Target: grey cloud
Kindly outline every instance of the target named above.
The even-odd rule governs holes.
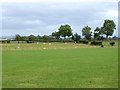
[[[51,32],[56,30],[60,24],[62,24],[66,23],[71,24],[74,28],[73,27],[74,32],[79,32],[79,34],[81,29],[84,25],[88,25],[88,24],[93,28],[101,26],[101,23],[102,25],[104,19],[106,19],[107,18],[103,15],[109,10],[116,10],[117,8],[117,3],[91,3],[87,2],[83,4],[81,3],[60,3],[62,4],[56,3],[10,3],[6,3],[2,6],[3,12],[3,32],[5,33],[13,30],[15,34],[17,32],[21,33],[19,34],[23,34],[22,31],[23,31],[27,33],[36,33],[47,34]],[[117,22],[117,18],[115,17],[111,19],[113,19]],[[109,19],[109,16],[108,17]]]

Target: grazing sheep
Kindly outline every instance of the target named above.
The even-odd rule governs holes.
[[[78,47],[73,47],[76,48]]]
[[[51,45],[51,43],[48,44]]]
[[[47,48],[42,48],[45,50]]]

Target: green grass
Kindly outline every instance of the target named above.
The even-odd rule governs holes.
[[[18,46],[16,45],[18,44],[3,45],[3,88],[117,88],[118,86],[118,49],[114,47],[111,47],[111,46],[103,48],[86,45],[75,44],[69,43],[70,44],[56,43],[52,43],[52,45],[39,43],[40,44],[21,44],[19,49],[14,47]],[[34,48],[30,48],[34,46],[36,46]],[[45,46],[45,50],[43,49]],[[76,48],[73,47],[78,47]]]
[[[15,43],[8,44],[4,44],[2,45],[3,49],[3,51],[9,50],[9,51],[24,50],[36,50],[51,49],[64,49],[79,48],[97,48],[95,47],[100,48],[100,46],[94,46],[89,44],[85,44],[73,43],[65,43],[61,42],[57,43],[59,42],[51,43],[46,42],[48,43],[45,42],[43,43],[44,42],[34,43],[30,44],[22,43],[19,44],[14,42]],[[108,48],[108,47],[111,48],[118,48],[118,43],[116,40],[114,47],[110,46],[109,43],[110,42],[103,42],[103,45]]]

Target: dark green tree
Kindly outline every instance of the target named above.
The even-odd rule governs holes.
[[[114,31],[116,28],[116,26],[113,20],[104,20],[104,23],[102,29],[101,27],[101,32],[106,35],[106,38],[108,38],[108,36],[112,36]]]
[[[97,27],[94,31],[94,39],[95,39],[99,40],[100,38],[101,32],[101,28]]]
[[[15,34],[15,40],[18,41],[18,44],[21,39],[21,37],[18,33],[16,36]]]
[[[60,36],[64,37],[65,39],[67,35],[69,38],[72,34],[72,30],[70,25],[66,24],[65,25],[61,25],[58,30],[59,30],[59,32]]]
[[[37,37],[37,41],[39,41],[43,38],[39,35],[37,35],[36,39]]]
[[[28,41],[28,36],[21,36],[21,40],[23,44],[23,41]]]
[[[60,39],[60,33],[58,32],[53,32],[52,35],[52,37],[56,39]]]
[[[48,41],[52,38],[50,36],[46,35],[45,35],[42,37],[44,41]]]
[[[72,36],[72,38],[75,42],[79,42],[81,38],[81,36],[76,33]]]
[[[85,26],[82,30],[82,34],[87,40],[91,40],[92,32],[91,33],[91,28],[89,26]]]
[[[28,36],[28,40],[34,42],[36,38],[37,37],[33,35],[29,35],[31,36]]]

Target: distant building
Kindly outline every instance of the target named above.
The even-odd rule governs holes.
[[[0,39],[0,41],[5,41],[9,39],[7,39]]]
[[[1,39],[0,37],[0,41],[4,41],[11,40],[15,40],[13,39],[9,39],[3,38]]]

